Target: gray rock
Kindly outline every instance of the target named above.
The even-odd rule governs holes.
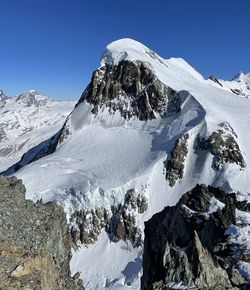
[[[84,209],[77,211],[70,217],[71,224],[76,225],[71,228],[72,239],[75,245],[79,243],[87,245],[94,243],[97,239],[102,229],[106,227],[107,223],[111,220],[111,213],[104,208],[100,207],[92,210],[88,210]]]
[[[228,162],[229,163],[234,163],[238,165],[242,168],[246,167],[245,166],[245,162],[239,147],[235,139],[237,139],[237,136],[229,124],[225,122],[220,124],[219,125],[221,129],[219,129],[211,134],[209,137],[201,137],[199,134],[196,139],[196,150],[205,150],[209,152],[214,156],[212,166],[216,170],[222,167],[224,163]]]
[[[220,85],[222,88],[223,86],[215,76],[211,75],[210,77],[209,75],[209,79]]]
[[[82,95],[78,103],[79,104],[84,101],[86,101],[94,106],[92,113],[95,114],[104,106],[108,108],[111,114],[118,110],[125,119],[136,117],[142,120],[155,119],[155,112],[162,116],[180,111],[180,102],[176,101],[178,97],[174,90],[162,83],[155,75],[149,64],[140,61],[134,62],[125,60],[116,65],[105,65],[98,69],[94,72],[90,83]]]
[[[176,142],[171,152],[170,157],[167,161],[166,164],[166,178],[169,182],[170,187],[174,186],[177,180],[182,178],[184,174],[184,164],[188,151],[188,143],[187,145],[189,135],[185,133],[185,135],[179,138]]]
[[[214,261],[211,255],[207,249],[202,244],[198,235],[194,229],[194,237],[192,251],[192,257],[195,261],[195,264],[193,268],[194,283],[198,289],[231,289],[232,285],[228,276],[227,271],[221,268],[218,262]],[[192,277],[192,275],[189,276]]]
[[[109,236],[110,240],[117,242],[120,240],[130,240],[134,247],[142,245],[141,232],[137,224],[136,214],[141,214],[147,210],[148,206],[148,202],[145,196],[141,195],[137,195],[134,189],[129,189],[126,194],[123,203],[115,206],[114,205],[107,209],[100,207],[90,210],[85,209],[75,212],[71,217],[71,224],[75,224],[71,229],[71,233],[72,239],[75,245],[82,244],[93,244],[97,239],[102,229],[105,229]]]
[[[241,247],[230,243],[230,239],[225,234],[225,230],[231,225],[236,225],[235,211],[238,206],[242,208],[242,203],[237,201],[235,195],[226,193],[220,189],[209,186],[201,185],[197,185],[195,188],[183,195],[175,207],[167,207],[161,212],[153,216],[149,221],[145,223],[145,234],[143,260],[143,275],[141,281],[141,289],[145,290],[158,289],[178,289],[175,285],[180,285],[186,289],[220,290],[231,289],[248,289],[248,284],[237,270],[237,266],[239,259],[244,259],[244,254],[240,256],[235,254],[235,248],[239,251]],[[216,199],[225,204],[223,208],[219,208],[213,212],[209,212],[210,203],[212,198]],[[244,204],[243,207],[249,207]]]
[[[237,95],[241,95],[246,96],[242,91],[243,90],[235,89],[230,88],[231,92],[232,92]]]
[[[0,278],[0,289],[18,289],[69,290],[74,289],[79,290],[84,289],[79,276],[71,277],[70,272],[69,263],[71,255],[71,245],[65,213],[62,208],[53,203],[44,204],[38,203],[35,204],[31,201],[25,199],[25,189],[21,181],[14,177],[7,179],[0,176]]]

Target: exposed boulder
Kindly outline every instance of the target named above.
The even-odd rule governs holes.
[[[189,135],[185,133],[185,135],[181,137],[177,140],[171,153],[169,158],[166,163],[166,178],[169,182],[170,187],[174,186],[177,180],[183,178],[184,172],[184,165],[185,161],[188,151],[188,139]]]
[[[226,122],[219,124],[220,129],[214,132],[208,137],[201,137],[199,134],[196,139],[196,150],[205,150],[211,153],[214,157],[213,156],[212,168],[216,170],[222,167],[224,163],[234,163],[238,165],[242,168],[246,167],[245,166],[245,162],[239,147],[238,143],[236,142],[237,136],[231,126]]]
[[[53,203],[46,204],[36,203],[25,199],[25,189],[21,181],[14,177],[7,179],[0,176],[0,288],[9,290],[16,289],[70,290],[74,289],[79,290],[84,289],[78,275],[71,277],[70,274],[69,263],[71,255],[71,244],[65,214],[62,208]]]
[[[242,203],[237,201],[235,195],[226,193],[220,189],[209,186],[201,185],[197,185],[195,188],[183,195],[177,205],[172,207],[167,207],[161,212],[154,215],[149,221],[145,223],[145,235],[143,259],[143,274],[141,282],[141,289],[145,290],[158,289],[199,289],[208,290],[241,289],[243,287],[249,287],[246,281],[240,274],[237,268],[238,260],[248,256],[243,254],[239,255],[239,251],[244,251],[234,243],[231,243],[229,236],[225,233],[229,226],[236,225],[236,208],[242,207]],[[237,247],[238,254],[234,255]]]

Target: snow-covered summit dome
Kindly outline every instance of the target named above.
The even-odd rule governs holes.
[[[109,64],[110,65],[117,65],[120,61],[125,60],[129,60],[133,61],[137,60],[146,61],[150,61],[150,57],[157,58],[155,57],[160,58],[157,54],[139,42],[132,39],[126,38],[109,43],[111,44],[108,44],[102,56],[101,61],[101,65]]]
[[[160,70],[164,70],[169,69],[170,74],[172,75],[177,73],[179,75],[186,74],[191,75],[196,79],[203,80],[203,77],[191,66],[182,58],[175,58],[165,59],[161,57],[155,52],[139,42],[129,38],[125,38],[114,41],[107,45],[105,50],[101,58],[101,66],[108,65],[118,65],[118,63],[124,60],[133,61],[140,61],[151,65],[151,68],[159,68]]]

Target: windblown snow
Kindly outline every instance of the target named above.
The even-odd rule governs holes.
[[[143,231],[145,221],[168,205],[174,205],[179,199],[181,195],[199,183],[221,186],[226,190],[237,192],[240,199],[249,199],[250,177],[250,152],[249,148],[250,138],[249,126],[250,122],[250,101],[247,97],[249,84],[249,75],[240,75],[230,82],[222,82],[222,86],[210,80],[205,80],[198,72],[182,59],[178,58],[164,59],[140,43],[130,39],[121,39],[108,45],[101,59],[101,66],[118,64],[123,60],[144,62],[150,67],[158,79],[167,86],[178,92],[181,98],[181,110],[176,115],[163,118],[159,116],[154,120],[141,121],[135,118],[125,120],[118,111],[111,115],[105,106],[95,115],[91,112],[92,106],[85,101],[79,104],[68,117],[67,123],[70,133],[66,140],[59,145],[54,153],[27,165],[14,174],[21,178],[26,186],[28,199],[36,200],[41,199],[46,202],[55,200],[63,206],[69,218],[75,210],[101,207],[106,208],[122,202],[128,189],[135,189],[136,193],[147,197],[149,206],[146,212],[136,217],[138,224]],[[139,289],[141,270],[142,247],[133,248],[129,241],[110,242],[104,229],[95,243],[72,250],[71,270],[73,275],[79,270],[86,289]],[[228,122],[237,135],[236,140],[246,164],[246,168],[240,168],[237,164],[225,162],[218,171],[211,167],[213,155],[202,151],[197,153],[195,147],[197,134],[207,137],[220,128],[219,124]],[[51,102],[42,112],[40,108],[32,113],[28,108],[14,114],[20,125],[24,122],[36,127],[32,130],[31,137],[25,132],[26,140],[32,138],[32,144],[37,144],[58,130],[67,111],[64,104]],[[183,178],[179,179],[172,188],[165,178],[165,163],[177,139],[188,132],[188,153],[185,160]],[[11,113],[6,105],[2,110],[8,124]],[[15,129],[20,136],[20,145],[24,142],[22,138],[23,127]],[[35,123],[31,114],[41,114]],[[237,94],[230,89],[240,89],[244,92]],[[15,133],[12,128],[9,139],[13,140]],[[52,115],[50,121],[42,118],[48,115]],[[216,203],[214,207],[221,207]],[[246,269],[247,265],[240,265]],[[241,81],[245,86],[240,86]]]

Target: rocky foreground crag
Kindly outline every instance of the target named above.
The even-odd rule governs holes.
[[[250,204],[246,202],[240,202],[236,200],[234,193],[228,194],[221,190],[210,186],[198,185],[195,188],[183,195],[177,205],[172,207],[167,207],[161,212],[154,215],[145,225],[145,238],[143,260],[143,273],[141,289],[146,290],[155,289],[201,289],[205,290],[250,289],[249,285],[245,279],[238,270],[238,263],[241,261],[249,261],[249,254],[245,248],[239,245],[230,238],[230,227],[234,227],[239,226],[237,214],[242,214],[247,215],[250,209]]]
[[[19,289],[32,290],[36,290],[40,289],[45,290],[84,290],[78,274],[73,277],[70,276],[70,272],[69,265],[71,249],[70,237],[65,215],[63,209],[53,203],[46,204],[36,203],[25,199],[25,189],[21,181],[14,177],[7,179],[0,176],[0,290],[15,290]]]

